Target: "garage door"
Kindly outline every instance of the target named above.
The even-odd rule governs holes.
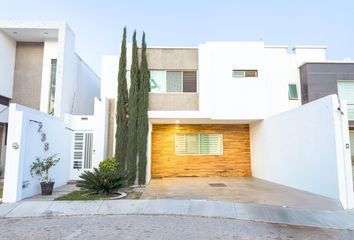
[[[203,176],[251,176],[250,154],[249,125],[221,125],[217,124],[205,125],[192,125],[154,125],[152,135],[152,166],[152,177],[162,177]]]

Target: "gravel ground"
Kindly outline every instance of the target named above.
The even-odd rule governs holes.
[[[161,239],[221,239],[223,240],[230,239],[317,239],[321,240],[328,239],[354,239],[354,232],[347,230],[340,230],[303,227],[257,222],[225,219],[194,217],[168,216],[128,215],[128,216],[117,215],[115,216],[74,216],[66,217],[36,218],[0,219],[0,239],[9,239],[13,240],[22,239],[67,239],[98,239],[102,240],[107,239],[152,239],[156,240]]]

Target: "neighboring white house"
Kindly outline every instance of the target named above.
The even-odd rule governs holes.
[[[352,208],[354,203],[350,158],[350,150],[345,147],[349,142],[349,131],[345,105],[340,107],[336,96],[330,96],[306,105],[301,106],[300,77],[299,66],[308,61],[325,61],[325,46],[296,46],[293,52],[288,52],[288,46],[278,45],[266,45],[262,42],[208,42],[197,47],[148,47],[147,52],[148,64],[150,72],[151,91],[149,97],[149,119],[150,123],[148,154],[147,182],[153,177],[204,176],[253,176],[340,200],[345,208]],[[110,99],[109,125],[107,143],[107,154],[112,155],[114,151],[114,123],[118,65],[118,56],[103,56],[102,61],[102,74],[101,96]],[[131,55],[128,50],[127,75],[129,87],[129,70],[131,62]],[[338,106],[342,109],[344,114],[337,110]]]
[[[100,95],[100,79],[78,55],[75,51],[75,35],[68,25],[64,22],[0,21],[0,146],[1,168],[6,164],[4,186],[4,201],[16,201],[39,192],[38,181],[29,175],[29,167],[36,157],[45,157],[51,154],[59,153],[61,159],[53,176],[56,180],[56,187],[64,184],[80,171],[76,169],[86,166],[90,168],[95,160],[91,157],[84,163],[80,160],[75,166],[75,171],[70,172],[76,162],[71,160],[87,153],[92,155],[93,147],[92,135],[94,130],[91,125],[87,128],[87,122],[91,122],[92,117],[86,115],[95,115],[104,117],[104,113],[98,114],[101,105],[95,108],[95,102],[104,102],[104,100],[97,99]],[[76,147],[79,153],[73,154],[73,145],[77,136],[82,136],[83,140],[80,147]],[[97,126],[97,137],[102,130]],[[45,144],[50,147],[44,149]]]
[[[1,166],[3,166],[5,157],[5,147],[9,108],[8,107],[10,103],[16,103],[64,119],[64,114],[79,114],[81,115],[94,113],[94,98],[99,96],[100,90],[100,79],[75,52],[75,36],[73,32],[67,24],[63,22],[38,22],[16,21],[0,21],[0,141],[0,148]]]

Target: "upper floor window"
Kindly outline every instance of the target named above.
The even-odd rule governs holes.
[[[254,77],[258,77],[258,70],[233,70],[232,72],[232,76],[233,78],[237,78]]]
[[[289,100],[296,100],[300,99],[298,97],[297,85],[295,84],[289,84],[288,87],[288,92]]]
[[[177,71],[155,70],[150,70],[150,82],[151,92],[197,92],[197,75],[196,71]]]
[[[57,63],[57,59],[52,59],[51,62],[51,67],[50,84],[49,98],[48,113],[52,115],[54,114],[55,92],[56,86],[56,79]]]

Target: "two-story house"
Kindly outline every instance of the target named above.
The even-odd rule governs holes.
[[[151,177],[204,176],[251,176],[251,157],[250,124],[301,105],[300,81],[298,65],[304,61],[325,60],[325,46],[297,46],[294,53],[287,53],[288,46],[278,45],[269,46],[261,42],[208,42],[197,47],[150,47],[147,51],[147,56],[151,79],[151,91],[149,97],[149,117],[151,125],[151,143],[149,152],[150,160],[149,165]],[[105,96],[111,99],[111,105],[115,103],[118,57],[104,56],[102,62],[102,81],[101,96]],[[108,154],[112,156],[113,150],[114,132],[114,107],[110,106],[110,114],[111,122],[108,137]]]
[[[16,21],[0,21],[0,149],[1,165],[4,165],[7,127],[8,119],[8,108],[10,103],[15,103],[56,116],[57,117],[63,119],[65,114],[93,114],[94,110],[94,98],[100,95],[100,79],[75,52],[75,35],[68,25],[63,22],[38,22]]]
[[[352,181],[347,172],[351,172],[350,166],[343,159],[350,158],[348,150],[343,150],[349,131],[338,127],[343,118],[337,109],[334,95],[303,106],[299,67],[307,62],[326,61],[325,46],[295,46],[291,53],[285,45],[266,45],[260,42],[207,42],[196,47],[148,47],[147,52],[148,66],[150,71],[149,120],[147,182],[152,178],[175,177],[207,177],[211,176],[230,177],[245,177],[252,176],[307,191],[338,199],[347,208],[353,205],[353,196]],[[105,55],[102,59],[102,73],[101,96],[109,99],[108,128],[106,148],[108,157],[114,154],[115,108],[119,57]],[[129,87],[129,71],[131,60],[131,52],[127,52],[127,78]],[[322,165],[322,172],[317,171]]]

